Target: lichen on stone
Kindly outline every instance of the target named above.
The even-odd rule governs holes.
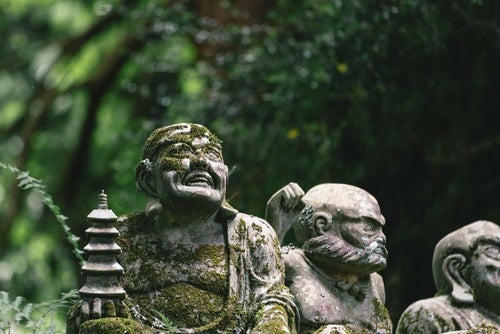
[[[474,327],[466,331],[467,334],[498,334],[500,333],[500,329],[493,325],[485,321],[482,321],[481,323]]]

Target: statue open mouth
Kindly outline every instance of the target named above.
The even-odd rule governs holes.
[[[204,171],[194,171],[187,174],[183,181],[183,184],[187,186],[197,187],[214,188],[214,183],[212,178],[208,172]]]

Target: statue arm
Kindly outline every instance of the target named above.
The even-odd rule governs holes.
[[[252,262],[250,273],[250,281],[254,304],[254,325],[250,333],[255,334],[273,333],[282,334],[296,333],[296,317],[298,313],[292,296],[284,283],[284,270],[279,243],[277,238],[272,228],[265,222],[259,219],[251,224],[249,231],[249,246]]]
[[[292,182],[275,192],[267,202],[265,218],[276,232],[280,243],[282,242],[285,235],[290,228],[293,222],[297,217],[298,213],[302,210],[303,204],[301,200],[304,195],[304,192],[298,184]]]

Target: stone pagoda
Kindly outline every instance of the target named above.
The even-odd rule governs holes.
[[[90,305],[98,298],[101,302],[110,301],[116,303],[124,299],[126,293],[120,284],[120,279],[123,274],[123,268],[116,260],[116,256],[121,252],[121,248],[116,244],[115,240],[119,233],[113,224],[117,221],[117,217],[113,211],[108,209],[107,196],[103,190],[99,197],[99,203],[97,209],[93,210],[87,217],[88,222],[92,226],[85,231],[90,239],[89,243],[83,248],[88,256],[87,262],[82,267],[82,273],[85,278],[85,285],[78,291],[82,300]]]

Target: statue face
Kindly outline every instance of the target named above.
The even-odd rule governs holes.
[[[353,219],[347,218],[340,223],[339,230],[343,238],[352,245],[367,251],[367,262],[377,268],[381,269],[385,268],[387,261],[387,251],[385,247],[386,238],[382,230],[382,225],[378,222],[376,220],[364,217]]]
[[[344,214],[340,220],[337,211],[317,212],[312,217],[315,230],[319,235],[308,240],[304,243],[303,248],[307,256],[314,262],[324,270],[334,274],[339,272],[366,275],[383,269],[386,265],[387,251],[385,247],[385,236],[382,231],[382,224],[375,220],[364,216],[357,218],[347,217]]]
[[[500,304],[500,244],[488,242],[480,242],[472,255],[468,269],[469,275],[469,283],[473,291],[475,302],[479,305],[497,314],[500,314],[498,307]]]
[[[156,162],[154,175],[156,192],[161,202],[179,210],[186,210],[182,203],[187,203],[190,207],[199,206],[209,207],[213,205],[214,209],[219,207],[223,200],[225,195],[227,179],[227,166],[224,164],[220,145],[212,140],[209,133],[200,131],[195,127],[187,126],[168,133],[162,140],[166,142],[162,148],[159,157]]]

